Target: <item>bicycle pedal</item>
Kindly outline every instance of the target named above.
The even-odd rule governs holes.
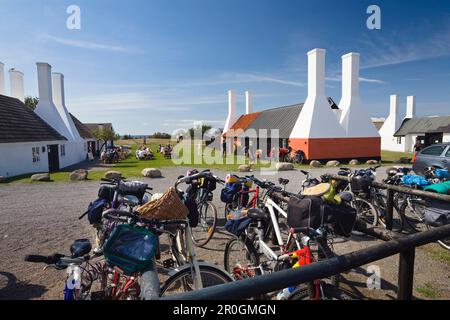
[[[166,268],[173,268],[175,265],[175,261],[172,259],[167,259],[163,261],[163,267]]]

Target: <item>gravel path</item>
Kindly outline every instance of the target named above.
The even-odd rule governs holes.
[[[78,221],[78,216],[83,213],[88,203],[95,198],[99,186],[99,182],[81,182],[75,183],[21,184],[0,185],[0,257],[0,299],[61,299],[64,286],[64,272],[51,269],[43,271],[41,265],[25,263],[22,258],[27,254],[38,254],[49,255],[56,252],[68,253],[70,245],[74,239],[93,238],[94,233],[87,220]],[[436,258],[441,250],[435,243],[416,250],[415,290],[414,295],[418,298],[450,298],[450,267],[448,262],[441,262]],[[351,292],[361,298],[390,299],[396,297],[397,279],[398,255],[377,262],[383,279],[381,290],[370,290],[366,289],[367,265],[344,275],[343,285]],[[223,266],[223,249],[230,236],[220,231],[205,249],[197,249],[198,258]],[[144,178],[138,178],[154,188],[155,192],[162,192],[174,183],[175,179],[186,172],[186,168],[161,169],[165,178],[151,180]],[[338,255],[370,246],[380,241],[364,237],[352,237],[351,241],[340,239],[336,240],[334,248]],[[274,175],[262,176],[275,182],[279,177],[289,178],[291,182],[288,187],[288,191],[298,191],[303,177],[300,172],[284,172]],[[223,213],[224,207],[219,198],[220,187],[215,193],[215,202],[220,217]],[[335,173],[337,169],[311,169],[315,177],[327,172]],[[218,176],[225,176],[226,172],[214,171]],[[379,169],[379,178],[383,177],[384,169]],[[262,177],[257,172],[255,176]]]

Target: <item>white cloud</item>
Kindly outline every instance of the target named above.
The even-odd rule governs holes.
[[[361,77],[359,78],[360,82],[372,83],[381,84],[385,84],[385,81],[377,79],[365,78],[366,77]],[[342,77],[326,77],[326,79],[327,81],[340,82],[342,81]]]
[[[139,52],[134,48],[116,45],[106,44],[102,44],[95,42],[91,42],[80,40],[57,37],[45,34],[47,35],[42,35],[42,40],[52,42],[68,46],[86,49],[101,50],[116,52],[133,53]]]

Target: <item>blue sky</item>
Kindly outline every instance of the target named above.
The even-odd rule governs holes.
[[[450,114],[450,2],[445,0],[411,1],[352,1],[198,0],[123,1],[111,0],[68,1],[58,0],[0,0],[0,61],[25,73],[26,95],[37,95],[36,62],[49,62],[55,71],[64,73],[66,82],[66,103],[70,111],[84,122],[112,122],[120,134],[150,134],[156,131],[172,132],[176,128],[191,127],[194,120],[206,121],[217,127],[223,126],[227,111],[227,90],[234,89],[238,94],[238,111],[244,112],[244,90],[253,91],[256,110],[306,101],[307,51],[317,47],[327,49],[327,94],[339,102],[341,95],[341,55],[352,51],[361,52],[361,97],[370,115],[376,117],[385,116],[389,108],[389,94],[401,94],[401,108],[405,108],[407,95],[417,95],[418,115]],[[81,9],[81,30],[67,30],[66,25],[66,7],[76,3]],[[381,7],[382,30],[370,30],[366,28],[367,8],[372,3]]]

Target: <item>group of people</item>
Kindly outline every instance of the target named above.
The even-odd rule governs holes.
[[[159,144],[158,148],[158,152],[162,154],[166,158],[171,158],[172,156],[173,148],[171,144],[169,143],[164,146],[161,144]]]
[[[154,159],[154,155],[153,151],[144,144],[136,150],[136,158],[140,160],[150,160]]]

